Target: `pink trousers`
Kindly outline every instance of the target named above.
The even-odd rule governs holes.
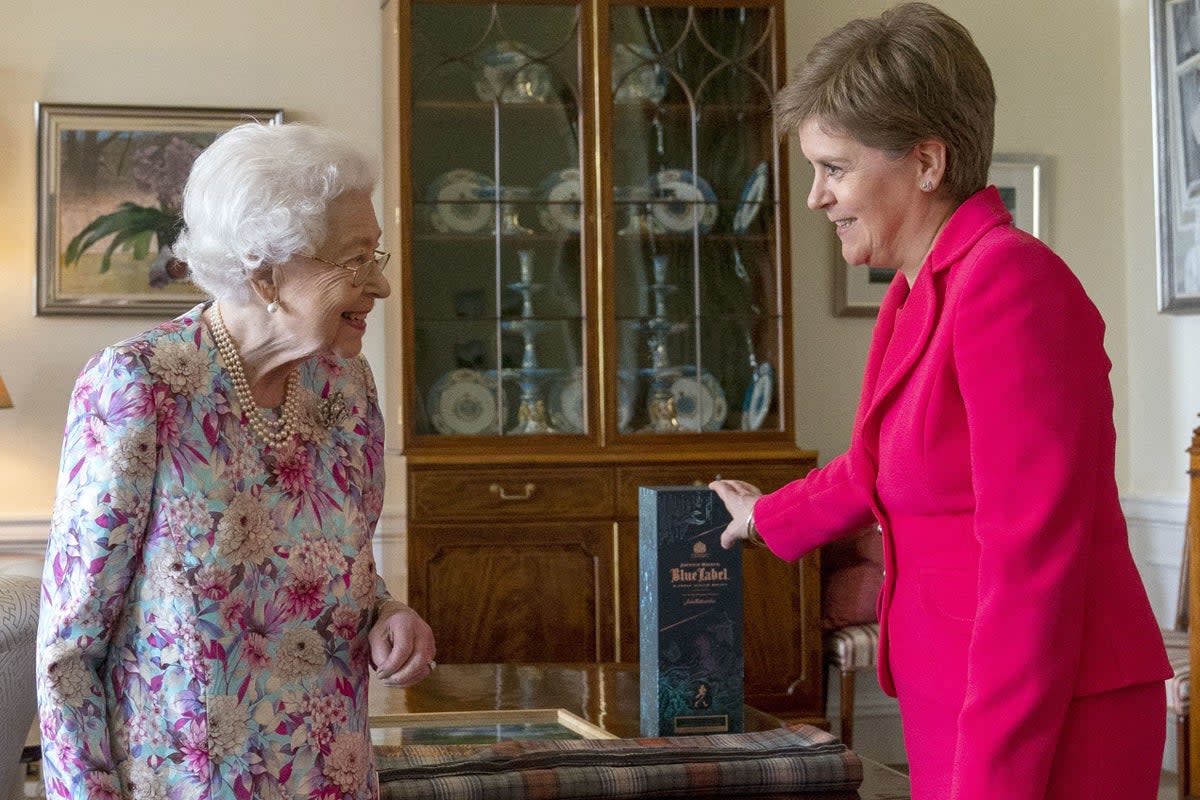
[[[1047,791],[1043,798],[1006,798],[1002,800],[1153,800],[1157,797],[1166,732],[1166,703],[1163,683],[1157,681],[1072,700],[1053,760]],[[944,733],[955,728],[958,708],[943,706],[913,709],[901,699],[901,710],[912,785],[912,800],[944,800],[949,797],[953,778],[954,738]]]

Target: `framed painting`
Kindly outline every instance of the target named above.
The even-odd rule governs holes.
[[[206,297],[187,277],[187,266],[172,257],[171,246],[181,227],[180,206],[183,187],[195,157],[221,133],[244,122],[255,120],[279,124],[284,120],[281,109],[232,109],[81,105],[38,103],[36,109],[38,160],[36,314],[41,315],[138,315],[166,317],[182,312]]]
[[[1051,161],[1047,156],[1008,154],[994,154],[988,176],[988,183],[996,186],[1016,226],[1045,241],[1049,241],[1049,199],[1048,192]],[[875,316],[882,300],[895,274],[893,269],[849,265],[838,258],[835,264],[834,285],[835,313],[839,316]]]
[[[1152,81],[1158,311],[1176,313],[1195,313],[1200,311],[1200,0],[1151,0],[1151,35]]]

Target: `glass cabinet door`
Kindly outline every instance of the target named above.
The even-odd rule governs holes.
[[[780,305],[780,220],[775,191],[779,149],[770,111],[775,79],[777,34],[773,8],[611,5],[609,13],[608,48],[611,60],[611,158],[614,204],[613,261],[619,421],[622,433],[653,433],[782,430],[775,370],[780,367],[784,326]]]
[[[416,2],[412,5],[410,46],[411,118],[407,148],[413,213],[410,263],[414,338],[412,345],[416,400],[415,431],[418,435],[491,436],[586,433],[584,354],[587,311],[583,293],[582,181],[581,10],[576,4],[441,4]]]

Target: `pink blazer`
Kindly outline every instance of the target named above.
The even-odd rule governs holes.
[[[1009,797],[1040,797],[1068,704],[1075,697],[1167,678],[1171,673],[1157,624],[1130,552],[1114,475],[1115,435],[1103,320],[1068,267],[1039,240],[1014,228],[997,191],[991,186],[965,201],[946,224],[911,290],[899,274],[882,302],[869,353],[850,449],[827,465],[759,500],[755,522],[771,550],[789,561],[877,519],[882,527],[886,572],[880,596],[879,681],[886,692],[896,694],[888,639],[902,635],[890,627],[889,611],[898,591],[935,591],[967,624],[960,643],[930,659],[936,662],[961,660],[966,686],[956,734],[954,798],[996,797],[995,775],[1023,775],[1030,791],[1013,790]],[[941,670],[930,669],[927,688],[936,690]],[[929,586],[919,586],[925,573],[936,576]]]

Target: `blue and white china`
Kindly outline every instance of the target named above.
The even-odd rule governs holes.
[[[438,231],[444,233],[477,233],[489,228],[494,220],[494,206],[488,201],[489,195],[494,196],[494,181],[480,173],[467,169],[453,169],[437,177],[427,188],[425,199],[431,204],[430,223]]]
[[[522,52],[519,44],[511,41],[499,41],[487,48],[480,57],[481,78],[475,82],[476,95],[483,101],[490,102],[498,99],[501,103],[521,103],[546,102],[553,94],[552,72],[546,64],[532,60],[529,56]]]
[[[670,387],[670,392],[674,400],[676,419],[681,430],[711,432],[720,430],[725,421],[728,409],[724,392],[716,378],[709,372],[703,371],[699,377],[686,376],[675,378]]]
[[[533,191],[530,187],[508,186],[501,187],[489,187],[481,190],[481,196],[488,200],[499,200],[501,204],[500,213],[500,233],[507,235],[524,235],[533,234],[532,230],[522,225],[520,217],[521,204],[532,197]]]
[[[619,43],[614,48],[612,56],[612,84],[614,88],[614,103],[636,103],[644,101],[659,103],[665,98],[667,91],[667,73],[657,61],[655,52],[643,45],[635,43]]]
[[[649,233],[663,233],[662,226],[648,214],[648,204],[651,194],[650,189],[645,184],[635,186],[620,186],[614,187],[614,200],[618,208],[624,208],[626,215],[626,221],[622,228],[617,231],[618,235],[633,236]]]
[[[750,431],[759,430],[771,405],[773,394],[774,375],[772,365],[765,361],[758,364],[754,369],[743,402],[741,424],[743,430]]]
[[[570,433],[585,433],[586,423],[584,416],[584,382],[581,368],[575,368],[569,375],[559,379],[551,388],[549,399],[549,405],[552,423],[557,430]],[[633,389],[628,380],[621,378],[618,383],[618,429],[623,432],[627,430],[632,417],[633,405]]]
[[[760,211],[767,186],[768,176],[768,164],[764,161],[757,165],[748,179],[742,191],[739,204],[735,212],[732,227],[734,232],[740,234],[746,232]]]
[[[473,435],[497,431],[499,421],[495,379],[473,369],[456,369],[445,374],[436,382],[430,391],[428,399],[428,411],[433,426],[440,433],[450,435]]]
[[[651,193],[650,207],[652,215],[665,230],[672,232],[689,232],[696,226],[701,233],[707,233],[716,221],[719,211],[716,195],[706,181],[687,170],[677,169],[665,169],[650,178],[649,186]]]
[[[543,204],[538,213],[540,223],[544,230],[553,233],[561,231],[580,232],[581,226],[582,185],[580,170],[576,168],[568,168],[553,172],[542,181],[537,190],[537,199]]]

